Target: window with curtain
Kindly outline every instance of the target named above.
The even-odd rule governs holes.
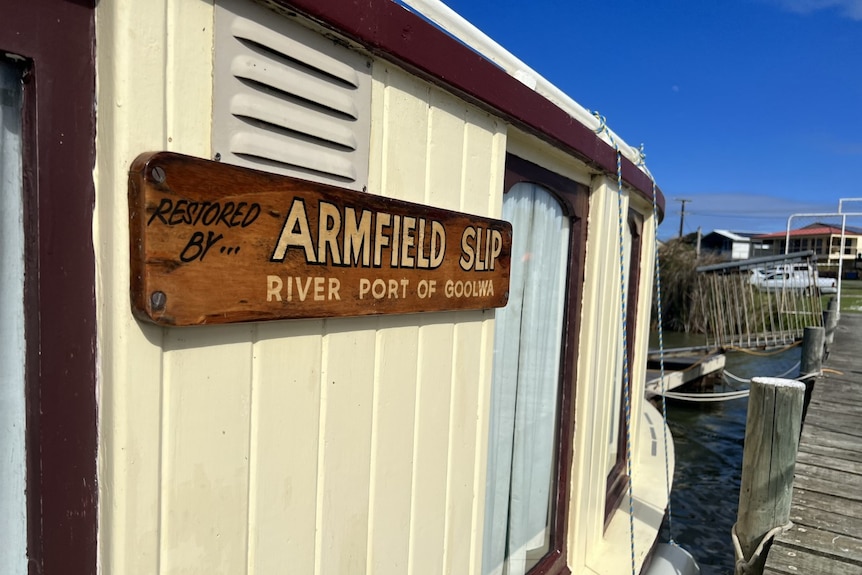
[[[535,569],[549,573],[562,554],[561,532],[565,509],[559,509],[559,488],[567,482],[561,480],[560,473],[570,462],[560,465],[561,444],[571,432],[570,411],[563,409],[571,391],[563,382],[572,380],[574,344],[569,324],[576,313],[566,308],[574,278],[583,276],[571,273],[572,260],[583,262],[579,223],[573,231],[572,206],[561,193],[537,181],[524,180],[513,183],[504,194],[502,217],[513,225],[512,259],[508,305],[496,312],[483,555],[483,574],[523,575]],[[508,168],[531,168],[544,175],[545,170],[511,155],[507,160]],[[579,189],[576,183],[564,180],[568,188]]]

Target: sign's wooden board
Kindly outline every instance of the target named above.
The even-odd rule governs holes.
[[[512,231],[508,222],[459,213],[165,152],[140,155],[131,166],[129,185],[132,307],[137,318],[164,325],[181,326],[293,318],[317,318],[492,308],[507,305]]]

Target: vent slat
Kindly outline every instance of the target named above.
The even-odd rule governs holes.
[[[286,57],[297,61],[355,87],[359,87],[359,80],[357,72],[351,67],[339,61],[253,21],[242,18],[236,18],[232,26],[232,32],[235,37],[257,44]]]
[[[231,138],[231,149],[233,153],[240,155],[246,155],[318,172],[322,174],[331,174],[350,181],[355,181],[357,176],[352,162],[336,151],[317,147],[313,148],[296,141],[276,137],[263,131],[250,130],[246,132],[237,132]]]
[[[324,114],[287,100],[283,100],[264,94],[242,93],[231,98],[230,111],[234,115],[257,120],[288,130],[300,133],[353,150],[357,148],[355,134],[344,122],[328,117]]]
[[[365,189],[368,181],[371,117],[371,60],[367,55],[348,47],[303,18],[275,12],[257,2],[245,0],[216,0],[213,93],[212,154],[218,154],[222,162],[359,190]]]
[[[297,97],[344,114],[355,120],[358,116],[358,112],[349,93],[319,79],[296,70],[280,65],[272,60],[268,60],[253,54],[242,54],[233,59],[231,70],[234,75]]]

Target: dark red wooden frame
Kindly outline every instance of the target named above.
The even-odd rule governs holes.
[[[506,119],[516,125],[610,174],[616,174],[616,151],[595,133],[575,120],[566,112],[498,67],[412,12],[390,0],[272,0],[286,9],[302,13],[363,45],[372,52],[395,62],[430,82],[451,90],[480,107]],[[651,203],[653,191],[652,180],[624,156],[621,165],[623,179]],[[659,220],[665,215],[665,197],[656,190]]]
[[[96,382],[95,262],[92,239],[95,109],[94,18],[95,0],[1,0],[0,50],[25,58],[24,186],[26,243],[25,284],[27,360],[28,553],[31,573],[83,574],[96,572],[97,491],[96,478],[97,423]],[[436,84],[442,85],[543,139],[610,173],[615,170],[616,152],[589,129],[572,120],[567,113],[415,15],[388,0],[276,0],[285,7],[293,7]],[[574,327],[579,315],[586,228],[579,219],[586,211],[587,194],[563,192],[567,205],[573,206],[572,271],[567,309],[567,326]],[[560,485],[567,489],[573,428],[574,370],[577,330],[569,329],[566,340],[560,452]],[[623,159],[623,178],[645,197],[652,199],[652,183],[633,163]],[[540,566],[540,572],[565,572],[565,537],[562,551],[550,554]],[[556,534],[563,525],[566,512],[557,514]],[[558,492],[558,508],[565,509],[566,499]],[[662,215],[665,199],[659,192],[657,199]]]
[[[566,575],[570,573],[567,563],[567,529],[570,506],[570,482],[573,454],[575,423],[574,417],[577,383],[577,361],[578,355],[587,234],[586,222],[589,208],[589,188],[519,157],[507,154],[504,191],[508,192],[518,182],[528,182],[537,184],[552,192],[560,202],[571,223],[569,246],[569,266],[567,279],[560,388],[560,402],[553,507],[553,523],[551,551],[530,571],[530,575]]]
[[[629,379],[623,392],[628,394],[630,403],[633,389],[631,366],[635,364],[634,348],[637,325],[639,298],[638,288],[640,279],[643,239],[643,216],[634,210],[629,208],[628,224],[632,237],[631,253],[627,273],[629,274],[626,307],[626,319],[627,333],[626,348]],[[614,511],[618,508],[629,487],[630,479],[628,474],[626,461],[629,439],[627,433],[631,423],[625,420],[625,402],[621,394],[617,457],[615,464],[609,473],[607,479],[605,506],[605,528],[609,524]]]
[[[97,450],[95,268],[92,238],[92,222],[94,202],[95,121],[94,2],[90,0],[0,0],[0,52],[18,56],[24,71],[23,137],[25,256],[25,319],[26,351],[28,554],[30,574],[83,575],[97,572],[97,494],[96,456]]]

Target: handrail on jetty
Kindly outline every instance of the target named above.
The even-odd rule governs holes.
[[[707,344],[723,350],[733,347],[750,348],[763,348],[783,346],[801,339],[806,326],[822,326],[822,310],[814,251],[804,251],[784,255],[770,256],[706,266],[697,267],[699,298],[707,327]]]

